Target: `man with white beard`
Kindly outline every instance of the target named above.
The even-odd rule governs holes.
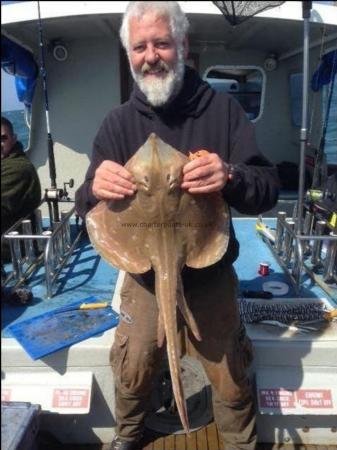
[[[82,217],[101,200],[118,200],[135,194],[136,186],[130,173],[123,166],[153,133],[174,148],[187,155],[201,149],[206,149],[208,153],[187,163],[184,167],[181,188],[195,195],[219,191],[229,205],[246,214],[259,214],[273,207],[277,200],[278,182],[276,170],[257,149],[253,126],[238,103],[229,95],[215,92],[207,83],[202,81],[195,70],[184,65],[188,52],[188,20],[176,2],[131,1],[124,15],[120,36],[127,53],[135,85],[129,101],[111,111],[104,120],[95,138],[92,159],[83,184],[76,193],[76,208]],[[231,223],[228,250],[218,263],[203,269],[183,268],[182,275],[185,297],[200,328],[202,341],[198,342],[186,333],[186,350],[202,362],[212,386],[214,417],[226,449],[253,450],[256,444],[255,411],[252,389],[246,372],[252,357],[250,342],[240,321],[237,303],[238,281],[232,265],[238,255],[239,246]],[[121,320],[117,328],[111,355],[116,387],[116,435],[110,450],[133,450],[142,448],[141,440],[154,379],[160,368],[164,353],[163,347],[158,348],[157,336],[158,308],[154,293],[154,272],[138,275],[126,274],[121,293],[121,308],[132,320]]]

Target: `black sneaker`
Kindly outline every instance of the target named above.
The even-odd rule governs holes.
[[[113,440],[109,449],[110,450],[142,450],[142,448],[139,441],[125,441],[121,440],[117,435]]]

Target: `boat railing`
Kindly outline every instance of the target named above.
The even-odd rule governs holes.
[[[43,203],[31,214],[18,221],[2,236],[2,240],[8,241],[10,252],[10,264],[11,270],[2,282],[4,286],[9,285],[17,287],[27,282],[34,273],[44,264],[46,295],[49,300],[53,295],[53,286],[58,277],[81,238],[83,231],[80,229],[73,239],[70,226],[70,221],[75,213],[75,205],[68,210],[60,212],[60,221],[50,223],[46,229],[43,225],[41,210]]]
[[[275,232],[262,224],[261,218],[259,219],[257,228],[280,265],[289,277],[296,293],[299,294],[304,282],[304,276],[307,275],[328,294],[332,298],[336,298],[337,291],[334,287],[337,282],[337,229],[329,225],[327,221],[316,217],[310,211],[306,211],[304,221],[303,230],[303,234],[298,234],[296,224],[296,219],[287,216],[286,212],[280,211],[277,215],[276,228]]]

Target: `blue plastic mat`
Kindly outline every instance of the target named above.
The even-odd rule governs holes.
[[[102,301],[94,297],[89,297],[47,312],[29,319],[14,324],[9,327],[10,332],[22,346],[31,358],[35,360],[76,343],[103,332],[117,325],[119,316],[111,307],[89,310],[85,310],[75,309],[83,303],[91,303],[100,302]]]

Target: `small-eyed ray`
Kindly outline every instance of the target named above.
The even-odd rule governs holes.
[[[166,338],[167,351],[173,390],[180,418],[185,431],[190,432],[186,405],[180,374],[179,346],[177,328],[177,306],[197,340],[202,339],[196,323],[184,297],[181,276],[181,271],[184,265],[194,268],[202,268],[213,264],[220,260],[227,250],[229,235],[229,210],[220,193],[192,195],[180,188],[182,180],[182,168],[188,161],[188,157],[176,150],[152,133],[144,144],[124,166],[136,180],[137,190],[135,194],[122,200],[106,202],[102,201],[87,214],[86,222],[90,239],[99,254],[114,267],[135,274],[147,272],[152,268],[155,273],[155,292],[159,309],[158,332],[158,346],[162,345]]]

